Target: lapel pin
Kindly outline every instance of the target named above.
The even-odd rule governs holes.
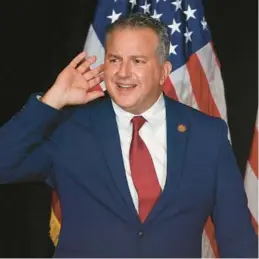
[[[186,132],[187,128],[184,124],[179,124],[178,127],[178,131],[182,133]]]

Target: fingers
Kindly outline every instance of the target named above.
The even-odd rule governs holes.
[[[89,81],[90,80],[94,78],[103,72],[104,68],[104,65],[103,64],[89,71],[85,72],[83,76],[84,76],[85,80]]]
[[[88,85],[88,88],[92,88],[99,84],[100,83],[104,80],[103,69],[104,69],[104,65],[103,64],[97,67],[92,70],[88,71],[83,74],[83,76],[86,81]]]
[[[80,73],[82,74],[89,70],[90,66],[96,61],[96,57],[94,56],[87,57],[86,51],[85,53],[84,51],[80,53],[70,62],[69,66],[70,66],[75,69]]]
[[[79,63],[76,69],[79,73],[83,74],[90,69],[90,66],[96,61],[96,57],[95,56],[91,56],[86,59],[81,61],[81,63]]]
[[[80,75],[80,77],[82,76],[83,78],[78,80],[76,84],[75,85],[82,88],[86,89],[90,89],[94,87],[100,83],[104,80],[103,72],[104,68],[104,65],[102,64],[94,69],[90,70],[90,66],[96,61],[96,57],[94,56],[87,57],[86,52],[82,52],[74,58],[69,65],[78,71]]]
[[[89,102],[100,97],[104,96],[104,92],[102,91],[97,90],[99,91],[95,91],[89,92],[87,93],[86,100],[84,101]]]
[[[88,81],[88,85],[89,89],[90,89],[96,86],[101,83],[104,79],[104,75],[102,74],[101,74],[97,76]]]
[[[85,80],[83,76],[78,79],[78,81],[72,86],[74,87],[83,89],[87,91],[93,88],[99,84],[104,80],[104,75],[102,74],[100,74],[88,81]]]
[[[80,62],[82,62],[83,59],[85,59],[87,55],[86,52],[82,52],[80,53],[70,62],[69,66],[74,67],[72,68],[76,68]]]

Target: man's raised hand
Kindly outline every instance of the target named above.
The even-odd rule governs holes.
[[[95,99],[100,97],[105,94],[101,91],[89,91],[103,81],[103,64],[91,70],[90,71],[90,67],[96,60],[96,56],[87,56],[85,52],[82,52],[74,58],[70,63],[58,76],[54,84],[41,99],[41,101],[57,109],[61,109],[63,107],[67,105],[73,105],[84,104]]]

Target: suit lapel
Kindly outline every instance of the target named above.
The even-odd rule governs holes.
[[[134,215],[136,220],[138,219],[137,213],[134,206],[128,186],[125,171],[122,154],[119,134],[115,115],[110,98],[106,97],[101,104],[94,108],[94,113],[95,114],[91,113],[91,119],[94,126],[95,130],[96,137],[100,143],[105,159],[110,171],[113,180],[115,185],[114,192],[116,192],[116,195],[120,194],[124,204],[129,208],[125,210],[125,215],[128,219],[130,215]],[[128,213],[130,209],[131,213]]]
[[[173,199],[178,188],[182,172],[184,162],[185,152],[187,144],[189,126],[188,128],[188,122],[186,114],[184,114],[183,109],[179,109],[179,104],[165,96],[166,114],[166,135],[167,143],[167,176],[165,185],[164,190],[161,195],[157,203],[149,215],[145,223],[148,224],[154,220],[165,206]]]

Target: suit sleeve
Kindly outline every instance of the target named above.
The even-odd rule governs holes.
[[[215,225],[216,237],[220,252],[220,257],[225,257],[234,258],[232,257],[254,258],[258,258],[258,241],[257,236],[252,226],[250,214],[247,204],[247,199],[244,187],[243,179],[237,165],[231,145],[227,137],[227,127],[224,122],[220,143],[221,142],[218,156],[216,177],[217,181],[216,185],[215,204],[212,217]]]
[[[46,105],[41,102],[33,94],[22,110],[9,120],[5,125],[0,128],[0,183],[7,183],[20,181],[37,180],[43,180],[50,176],[51,168],[52,167],[51,152],[53,152],[50,142],[46,139],[46,135],[58,117],[60,112],[47,105]]]

